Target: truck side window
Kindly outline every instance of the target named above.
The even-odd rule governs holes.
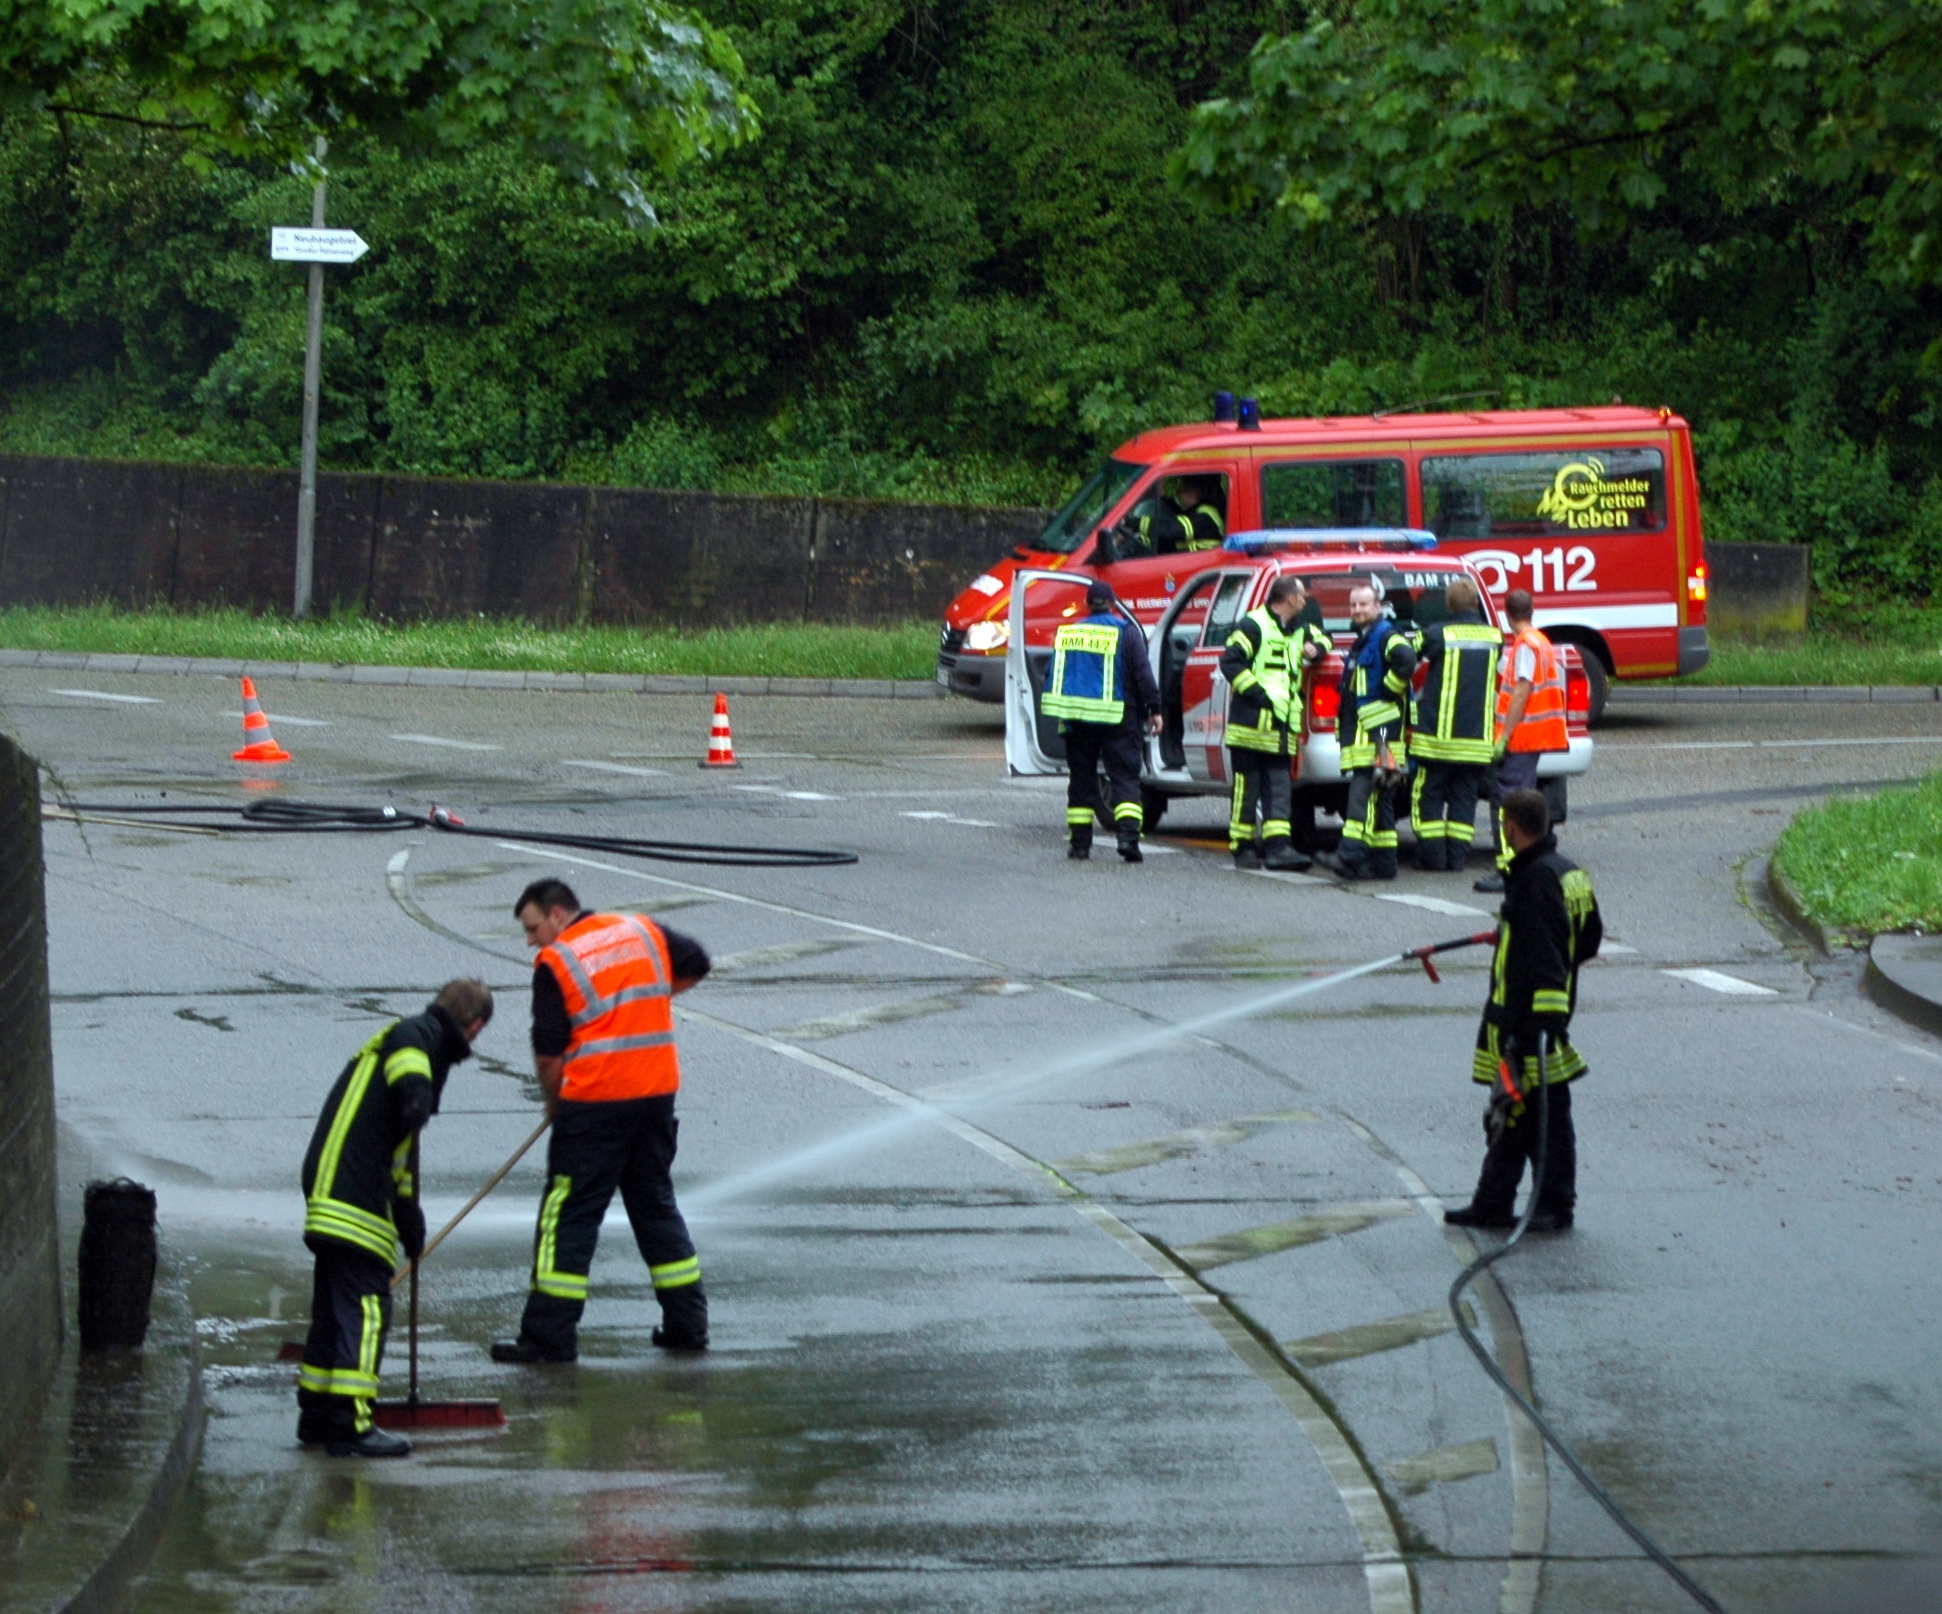
[[[1406,520],[1405,474],[1401,459],[1377,459],[1334,461],[1303,460],[1266,465],[1262,472],[1262,526],[1269,529],[1298,528],[1341,528],[1403,526]]]
[[[1221,647],[1239,618],[1251,578],[1249,574],[1230,574],[1222,578],[1201,642],[1203,647]]]
[[[1666,525],[1666,487],[1663,455],[1655,448],[1614,447],[1534,452],[1425,457],[1421,466],[1425,524],[1439,539],[1508,539],[1655,532]]]

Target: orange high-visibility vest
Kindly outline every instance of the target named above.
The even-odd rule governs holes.
[[[588,914],[575,922],[537,955],[558,981],[571,1026],[569,1046],[563,1056],[562,1099],[587,1102],[615,1101],[675,1093],[681,1081],[673,1033],[671,961],[665,937],[654,921],[634,915]]]
[[[1517,728],[1508,734],[1508,750],[1514,753],[1568,751],[1569,741],[1566,718],[1566,693],[1562,662],[1548,638],[1532,626],[1516,633],[1502,655],[1497,707],[1498,730],[1501,734],[1507,721],[1515,685],[1516,649],[1527,646],[1534,652],[1535,668],[1531,693]]]

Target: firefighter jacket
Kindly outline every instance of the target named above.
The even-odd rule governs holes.
[[[1549,835],[1514,856],[1505,874],[1505,889],[1490,986],[1473,1062],[1473,1079],[1486,1085],[1496,1080],[1499,1064],[1514,1048],[1520,1067],[1513,1070],[1520,1088],[1528,1090],[1539,1082],[1538,1038],[1547,1034],[1554,1040],[1546,1071],[1551,1082],[1571,1081],[1584,1073],[1588,1066],[1568,1040],[1580,966],[1597,955],[1602,939],[1602,923],[1589,875],[1558,853],[1555,835]]]
[[[1048,717],[1113,726],[1150,717],[1161,710],[1160,696],[1141,631],[1116,613],[1104,611],[1060,627],[1055,635],[1053,659],[1040,709]]]
[[[1204,503],[1189,511],[1170,509],[1162,515],[1140,517],[1139,533],[1154,553],[1201,552],[1221,548],[1225,538],[1225,522],[1219,511]]]
[[[1483,765],[1491,762],[1496,738],[1497,670],[1503,640],[1500,630],[1485,623],[1479,615],[1464,614],[1422,629],[1415,638],[1418,661],[1427,665],[1426,679],[1414,702],[1408,749],[1410,756],[1430,761]]]
[[[1348,769],[1374,767],[1379,742],[1385,742],[1400,761],[1403,714],[1416,659],[1409,639],[1388,617],[1381,617],[1360,634],[1347,654],[1340,693],[1341,768]]]
[[[1218,668],[1232,691],[1227,715],[1226,742],[1229,747],[1288,755],[1291,748],[1291,731],[1297,727],[1303,671],[1302,646],[1315,641],[1325,650],[1333,647],[1325,631],[1298,620],[1286,631],[1265,604],[1244,615],[1227,639]]]
[[[673,973],[668,940],[653,920],[638,915],[583,913],[537,956],[536,964],[555,976],[571,1031],[562,1060],[561,1099],[582,1102],[609,1102],[673,1094],[681,1081],[673,1029]]]
[[[451,1066],[469,1057],[471,1050],[461,1026],[448,1011],[434,1004],[422,1013],[392,1023],[371,1038],[345,1068],[330,1091],[302,1164],[301,1182],[306,1196],[305,1243],[315,1251],[327,1245],[357,1249],[393,1267],[400,1253],[393,1203],[416,1202],[418,1187],[410,1168],[410,1147],[420,1127],[436,1110]]]

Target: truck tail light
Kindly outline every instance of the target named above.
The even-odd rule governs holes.
[[[1566,679],[1566,703],[1568,720],[1577,720],[1588,725],[1590,706],[1590,684],[1581,662],[1568,668]]]
[[[1709,570],[1706,562],[1702,560],[1695,563],[1694,567],[1687,579],[1687,596],[1689,604],[1701,604],[1707,601],[1709,592]]]
[[[1340,690],[1336,682],[1324,681],[1318,676],[1311,683],[1309,702],[1310,728],[1311,732],[1331,732],[1335,730],[1339,716]]]

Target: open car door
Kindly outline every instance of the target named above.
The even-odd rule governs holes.
[[[1006,760],[1011,776],[1053,775],[1065,772],[1065,746],[1058,719],[1046,717],[1040,709],[1054,654],[1051,645],[1027,646],[1028,597],[1035,593],[1042,615],[1053,615],[1061,622],[1083,616],[1085,590],[1094,580],[1091,576],[1051,570],[1021,568],[1012,576],[1004,695]],[[1137,620],[1116,601],[1114,612],[1138,629]]]
[[[1259,567],[1220,570],[1194,580],[1194,590],[1185,593],[1162,624],[1160,632],[1171,678],[1176,681],[1167,710],[1169,762],[1200,786],[1228,783],[1225,731],[1229,689],[1218,668],[1228,635],[1244,612],[1261,573]]]

